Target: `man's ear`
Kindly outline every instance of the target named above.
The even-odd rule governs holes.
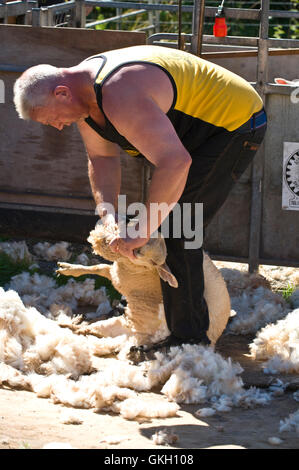
[[[54,97],[60,100],[70,99],[72,95],[71,96],[71,91],[68,86],[62,85],[57,85],[54,90]]]
[[[168,283],[171,287],[177,288],[178,287],[178,283],[176,278],[175,277],[171,272],[169,267],[168,267],[166,263],[162,264],[164,265],[156,265],[158,273],[161,279]]]

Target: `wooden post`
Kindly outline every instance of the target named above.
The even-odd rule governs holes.
[[[24,24],[27,25],[32,25],[32,9],[37,7],[38,6],[38,2],[35,0],[27,0],[27,7],[28,7],[25,15],[25,19]]]
[[[262,215],[262,200],[263,178],[265,147],[265,142],[263,142],[253,162],[252,171],[252,178],[251,211],[250,227],[249,250],[249,271],[253,272],[257,270],[259,265],[260,246]],[[268,79],[268,40],[269,18],[269,0],[262,0],[261,7],[262,7],[261,11],[260,28],[258,44],[257,75],[257,91],[263,99],[264,105],[266,100],[265,89]]]
[[[75,0],[75,12],[74,27],[79,28],[85,28],[86,22],[86,11],[85,4],[84,0]]]
[[[4,16],[3,23],[6,24],[8,23],[8,15],[9,17],[8,13],[7,0],[2,0],[2,4],[4,4]]]
[[[202,50],[202,41],[204,24],[205,12],[205,0],[194,0],[193,18],[192,31],[191,48],[191,52],[196,55],[200,57]]]

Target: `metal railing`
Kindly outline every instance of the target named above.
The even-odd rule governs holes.
[[[31,24],[31,10],[36,7],[37,7],[38,3],[36,0],[18,0],[11,2],[7,3],[6,0],[0,0],[0,22],[7,23],[9,17],[23,17],[23,24]]]
[[[48,26],[59,27],[63,26],[91,28],[112,22],[116,24],[116,29],[119,29],[120,22],[148,12],[148,25],[135,30],[151,30],[159,35],[149,39],[153,43],[178,40],[178,33],[159,33],[160,24],[158,15],[153,14],[163,11],[178,13],[179,5],[159,3],[159,0],[139,1],[89,0],[72,0],[45,7],[37,8],[37,0],[20,0],[8,3],[4,0],[0,0],[0,18],[6,22],[8,16],[15,16],[26,15],[25,24],[31,24],[35,26]],[[201,46],[198,42],[202,37],[207,44],[235,45],[236,44],[244,46],[253,44],[251,38],[234,37],[234,36],[218,39],[207,35],[203,36],[203,23],[200,31],[200,19],[214,18],[218,7],[206,6],[204,0],[194,0],[194,5],[181,5],[181,11],[190,13],[192,17],[192,46],[185,42],[191,39],[187,34],[184,39],[185,47],[198,53]],[[243,20],[256,20],[260,22],[263,9],[243,8],[224,8],[226,19]],[[95,20],[86,21],[86,8],[99,7],[113,9],[117,12],[115,16]],[[299,18],[299,11],[267,10],[270,18]],[[293,47],[295,40],[285,39],[277,40],[273,39],[270,47]],[[30,21],[32,9],[32,21]],[[167,43],[171,47],[171,42]]]

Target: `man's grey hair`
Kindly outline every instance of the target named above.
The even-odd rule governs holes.
[[[14,103],[20,118],[27,120],[31,119],[32,111],[37,107],[41,107],[46,105],[51,95],[58,83],[59,79],[62,75],[62,70],[47,64],[43,64],[32,67],[24,72],[20,78],[15,81],[14,88]]]

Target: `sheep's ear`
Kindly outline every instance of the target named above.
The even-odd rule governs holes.
[[[178,283],[176,278],[175,277],[171,272],[169,267],[168,267],[166,263],[162,264],[164,265],[158,265],[157,268],[158,273],[162,280],[169,283],[168,284],[172,287],[178,288]]]

